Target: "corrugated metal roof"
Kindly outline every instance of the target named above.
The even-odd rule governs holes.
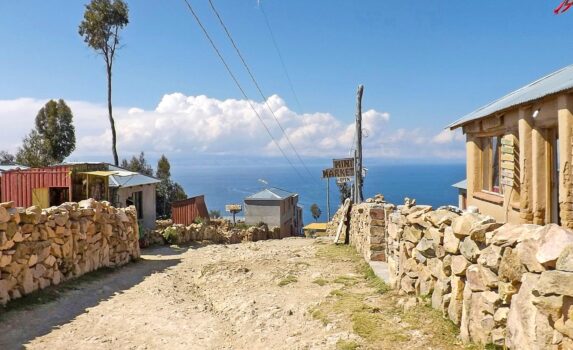
[[[327,227],[327,223],[312,223],[307,225],[302,229],[307,230],[317,230],[326,231]]]
[[[465,179],[452,185],[452,187],[456,188],[461,189],[467,190],[467,179]]]
[[[0,165],[0,172],[13,170],[16,169],[28,169],[28,167],[21,165],[15,164],[11,164],[13,165]]]
[[[295,196],[296,194],[288,191],[277,188],[268,188],[252,195],[247,197],[246,199],[270,200],[281,200],[287,198],[291,196]]]
[[[125,169],[109,165],[108,167],[110,171],[114,171],[116,173],[109,176],[109,187],[130,187],[143,185],[154,184],[160,183],[161,181],[153,177],[137,173],[126,171]]]
[[[546,96],[573,88],[573,65],[570,65],[531,83],[517,90],[512,92],[505,96],[482,107],[451,124],[446,128],[454,129],[468,122],[482,118],[518,105],[533,101]]]

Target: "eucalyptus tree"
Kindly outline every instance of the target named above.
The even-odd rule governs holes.
[[[84,18],[79,27],[79,33],[84,39],[87,45],[103,56],[106,65],[107,81],[107,90],[108,112],[112,135],[112,149],[115,166],[119,165],[119,159],[116,144],[117,142],[115,124],[113,116],[112,99],[112,70],[116,52],[120,47],[120,39],[119,32],[129,23],[128,6],[123,0],[92,0],[86,7],[84,14]]]

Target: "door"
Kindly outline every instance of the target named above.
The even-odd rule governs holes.
[[[37,206],[43,209],[45,208],[49,208],[50,206],[50,202],[49,189],[47,188],[35,188],[33,189],[32,190],[32,205]]]

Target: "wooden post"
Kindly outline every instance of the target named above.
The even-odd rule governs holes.
[[[357,100],[356,123],[356,138],[357,146],[356,144],[355,179],[355,199],[354,203],[358,204],[362,202],[363,198],[363,190],[362,167],[362,111],[361,113],[363,90],[364,86],[359,84],[357,94]]]
[[[326,181],[326,190],[327,194],[326,199],[326,203],[327,209],[326,207],[327,215],[327,222],[331,221],[330,220],[330,193],[329,186],[330,180],[327,176]]]

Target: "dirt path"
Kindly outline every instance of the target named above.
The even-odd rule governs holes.
[[[25,310],[10,311],[0,320],[0,349],[64,349],[331,349],[342,348],[353,349],[360,345],[367,348],[374,348],[377,340],[362,333],[353,322],[354,315],[335,308],[348,295],[368,296],[368,303],[383,302],[384,298],[363,281],[356,260],[320,253],[324,246],[307,239],[286,239],[233,245],[213,245],[201,247],[175,248],[164,247],[146,251],[141,261],[118,270],[93,282],[82,284],[55,301]],[[395,331],[405,336],[390,339],[412,346],[426,344],[429,338],[421,331],[414,335],[401,325]]]

